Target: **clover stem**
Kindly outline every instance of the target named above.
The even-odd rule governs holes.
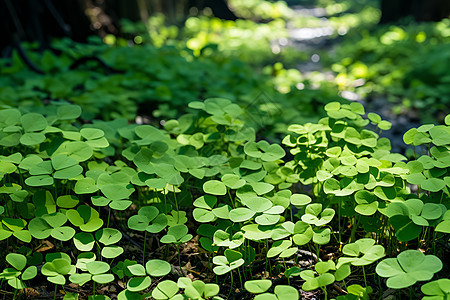
[[[178,203],[177,200],[176,196],[175,189],[173,191],[175,203],[177,212],[179,211]]]
[[[24,186],[24,182],[22,172],[21,174],[20,168],[17,168],[19,174],[19,178],[20,180],[21,186]]]
[[[164,259],[166,260],[169,253],[169,244],[165,244],[164,249]]]
[[[443,199],[444,195],[444,193],[445,192],[441,191],[441,196],[439,204],[442,204]]]
[[[96,288],[95,283],[95,282],[94,280],[93,285],[93,295],[95,299]]]
[[[316,244],[316,250],[317,262],[321,261],[320,260],[320,245],[318,244]]]
[[[234,209],[235,207],[236,209],[236,205],[232,198],[231,194],[229,189],[227,189],[227,192],[230,199],[231,203]]]
[[[382,297],[382,292],[383,290],[381,282],[381,278],[380,276],[376,276],[378,280],[376,281],[378,281],[379,291],[379,299],[383,298]]]
[[[339,242],[339,240],[336,236],[336,235],[333,230],[333,228],[329,225],[326,226],[329,227],[331,232],[331,234],[332,234],[334,239]],[[340,248],[340,245],[339,246]]]
[[[207,254],[208,261],[207,264],[207,268],[210,269],[211,267],[211,258],[209,252]]]
[[[428,227],[425,227],[425,230],[423,232],[422,238],[420,241],[420,237],[418,243],[420,245],[421,240],[425,242],[426,241],[427,241],[426,237],[428,232]]]
[[[239,268],[239,266],[237,269],[239,277],[239,278],[241,289],[243,289],[242,279],[241,274]]]
[[[108,212],[107,224],[107,228],[109,228],[110,218],[111,211],[111,207],[109,207]]]
[[[341,233],[341,225],[340,221],[341,217],[341,201],[339,201],[338,204],[338,226],[339,242],[339,249],[340,251],[342,246]]]
[[[145,255],[146,241],[147,231],[145,231],[144,236],[143,252],[143,265],[145,262]]]
[[[281,259],[283,260],[283,264],[285,269],[285,274],[287,270],[287,268],[286,263],[284,257]],[[288,283],[289,286],[290,284],[290,276],[286,276],[286,274],[284,275],[287,277]]]
[[[268,251],[268,239],[265,239],[265,244],[266,256],[265,254],[266,262],[266,271],[268,266],[269,268],[269,274],[271,277],[271,268],[270,261],[267,257]]]
[[[164,204],[165,212],[163,213],[168,213],[167,208],[167,202],[166,195],[167,194],[163,193],[164,199]],[[155,193],[156,195],[156,190]]]
[[[291,204],[289,208],[291,209],[289,209],[290,213],[291,222],[293,222],[293,220],[294,222],[292,209],[293,205],[292,205]]]
[[[15,300],[16,296],[18,290],[16,288],[14,291],[13,300]]]
[[[11,216],[9,217],[13,217],[12,212],[11,213],[8,206],[9,202],[7,198],[6,197],[6,193],[4,197],[5,199],[5,204],[4,208],[5,206],[6,215]]]
[[[98,241],[95,241],[97,246],[97,255],[99,256],[100,260],[101,262],[102,260],[101,251],[101,247]]]
[[[231,284],[229,293],[227,299],[230,299],[231,292],[233,288],[233,271],[230,272],[231,278]]]
[[[432,240],[432,245],[433,253],[435,256],[436,252],[436,242],[437,232],[434,232],[433,236],[434,234],[434,236]]]
[[[365,287],[367,287],[367,284],[365,270],[364,266],[363,264],[362,268],[364,280]]]
[[[348,242],[353,242],[355,240],[355,236],[356,230],[358,226],[359,220],[359,216],[358,214],[354,220],[353,226],[352,227],[350,241]]]
[[[313,263],[312,259],[314,258],[313,255],[312,247],[311,246],[309,242],[307,245],[310,253],[310,257],[311,259],[310,264],[313,265]]]
[[[325,287],[321,287],[321,288],[325,295],[325,298],[323,299],[327,300],[328,299],[327,296],[327,290],[326,285]]]
[[[252,272],[252,265],[250,264],[248,269],[247,269],[250,275],[250,278],[253,279]],[[249,258],[250,256],[250,244],[249,240],[245,240],[244,243],[247,242],[247,248],[249,252]]]
[[[180,270],[183,276],[185,276],[184,272],[181,265],[181,256],[179,248],[179,246],[177,243],[176,245],[178,256],[178,258]]]
[[[388,228],[388,246],[387,253],[390,254],[391,252],[391,231],[389,227]]]
[[[53,188],[54,195],[54,199],[57,199],[57,194],[58,196],[57,191],[57,181],[55,181],[55,184],[53,186],[54,190]]]
[[[55,284],[54,294],[54,298],[53,299],[55,300],[56,298],[57,289],[57,285]]]

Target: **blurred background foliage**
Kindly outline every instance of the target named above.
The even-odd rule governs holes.
[[[254,108],[264,114],[260,121],[248,119],[260,133],[270,138],[285,130],[289,124],[315,121],[324,115],[323,105],[332,101],[359,101],[370,107],[371,103],[381,103],[392,116],[401,114],[420,122],[442,121],[450,106],[450,23],[448,18],[450,7],[447,1],[327,0],[268,1],[262,0],[164,0],[88,0],[68,2],[46,0],[38,1],[4,1],[0,5],[2,26],[9,33],[0,43],[1,55],[0,104],[6,106],[20,106],[23,110],[44,109],[46,104],[71,102],[82,106],[85,120],[100,118],[107,120],[123,117],[129,120],[141,119],[153,123],[180,115],[188,110],[187,102],[210,97],[225,97],[250,110]]]

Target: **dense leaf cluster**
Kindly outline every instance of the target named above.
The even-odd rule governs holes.
[[[405,133],[405,142],[416,145],[429,144],[431,152],[407,163],[402,155],[391,153],[388,141],[366,127],[370,122],[380,130],[387,130],[391,125],[372,112],[365,120],[363,107],[358,104],[329,103],[325,108],[328,116],[315,124],[290,125],[290,134],[282,141],[290,149],[293,159],[285,162],[286,151],[279,145],[256,140],[255,131],[242,120],[244,109],[227,99],[212,98],[189,103],[192,113],[167,121],[161,129],[150,125],[129,124],[123,119],[82,124],[78,122],[82,112],[79,106],[62,104],[48,106],[45,114],[10,108],[0,110],[0,128],[2,193],[0,240],[7,245],[6,265],[0,276],[16,291],[26,287],[26,282],[36,276],[44,276],[54,285],[64,285],[69,281],[80,286],[92,283],[94,296],[98,284],[106,284],[118,278],[126,281],[126,288],[118,294],[119,299],[136,299],[144,290],[155,299],[219,299],[220,287],[216,284],[184,278],[181,249],[195,237],[206,260],[211,260],[205,270],[219,276],[229,275],[233,286],[233,274],[238,274],[240,283],[258,299],[299,299],[300,293],[289,284],[291,280],[303,280],[302,290],[308,291],[320,288],[327,294],[327,285],[343,280],[361,268],[364,275],[364,286],[349,288],[348,293],[370,293],[373,289],[368,285],[364,268],[375,268],[375,263],[386,256],[376,267],[377,275],[388,278],[387,287],[399,289],[413,285],[418,281],[428,281],[443,268],[440,246],[450,231],[448,220],[449,178],[450,117],[446,117],[446,125],[425,125]],[[166,256],[157,258],[149,254],[155,249],[146,249],[149,236],[157,236],[167,250],[173,245],[178,256],[178,271],[172,267]],[[144,233],[141,262],[126,259],[128,249],[120,240],[131,231]],[[54,242],[55,248],[43,257],[40,252],[31,253],[43,240]],[[338,259],[325,259],[325,245],[337,245],[342,254]],[[305,267],[298,265],[299,254],[305,250],[315,257],[315,263]],[[278,284],[273,293],[267,292],[272,285],[270,278],[279,273],[283,274],[289,285]],[[169,277],[150,290],[152,278]],[[257,264],[265,260],[265,272],[258,271]],[[421,188],[414,195],[409,184],[417,185]],[[447,288],[444,282],[437,281],[437,285]],[[395,259],[399,247],[404,249]],[[67,300],[76,295],[66,294]]]

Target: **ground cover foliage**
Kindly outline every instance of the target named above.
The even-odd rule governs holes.
[[[181,29],[165,25],[163,16],[152,17],[149,21],[149,30],[148,35],[144,25],[126,23],[125,31],[135,37],[141,42],[157,45],[173,45],[177,47],[188,47],[196,56],[221,57],[235,57],[259,68],[266,65],[266,72],[275,76],[276,85],[282,93],[298,93],[296,85],[299,81],[308,86],[320,86],[322,91],[330,88],[355,92],[366,99],[386,98],[391,105],[393,114],[409,114],[426,122],[432,122],[436,119],[442,122],[449,103],[448,96],[448,44],[450,35],[448,18],[438,22],[416,23],[406,19],[398,24],[378,25],[381,14],[378,1],[319,1],[314,5],[322,6],[326,14],[324,17],[300,16],[282,2],[270,3],[266,1],[236,1],[229,2],[236,14],[247,18],[235,21],[227,21],[200,15],[188,18]],[[331,53],[327,47],[324,51],[300,51],[288,41],[289,29],[306,28],[326,28],[332,32],[328,39],[337,45]],[[334,73],[335,77],[333,81],[329,81],[321,73],[303,74],[293,68],[299,63],[306,63],[314,53],[319,53],[325,68]]]
[[[224,299],[255,294],[255,299],[298,299],[308,291],[322,290],[326,297],[330,292],[339,299],[366,299],[371,293],[380,297],[384,287],[417,293],[421,282],[430,281],[420,289],[424,294],[444,298],[448,290],[448,283],[444,278],[449,271],[443,264],[450,225],[448,212],[450,116],[446,117],[446,125],[426,125],[409,130],[404,137],[405,142],[416,146],[428,144],[429,152],[408,162],[401,154],[391,153],[389,141],[367,127],[370,123],[379,131],[389,129],[390,124],[372,112],[365,116],[363,105],[333,102],[326,105],[327,116],[316,123],[291,125],[283,143],[289,150],[289,156],[281,145],[256,139],[254,130],[242,121],[243,109],[227,99],[213,98],[189,103],[192,113],[168,121],[160,128],[149,125],[128,124],[125,119],[80,124],[81,107],[75,105],[52,104],[45,114],[10,108],[0,110],[2,155],[0,159],[2,171],[1,241],[6,259],[1,275],[3,287],[17,298],[37,280],[45,278],[55,287],[55,296],[76,299],[78,295],[92,299],[107,299],[114,296],[98,287],[118,280],[122,289],[115,294],[120,299],[139,299],[143,297],[158,299]],[[341,282],[355,282],[351,274],[359,278],[358,284],[339,286],[349,294],[337,296],[332,287]]]
[[[338,47],[337,52],[333,59],[335,63],[331,67],[337,74],[336,80],[340,88],[353,90],[365,95],[386,95],[390,103],[394,106],[393,110],[398,114],[413,110],[424,122],[431,122],[435,119],[442,120],[445,112],[449,105],[448,92],[448,42],[450,37],[449,20],[445,19],[436,23],[414,24],[400,26],[386,25],[352,34]],[[351,84],[360,78],[366,82],[355,87]]]
[[[52,46],[52,51],[47,50],[42,53],[36,51],[37,45],[28,45],[29,55],[46,74],[31,72],[16,53],[12,60],[1,60],[0,96],[3,104],[15,107],[20,106],[37,112],[48,109],[41,103],[54,101],[73,103],[83,107],[82,118],[86,120],[98,119],[109,120],[121,117],[134,121],[137,115],[144,116],[152,121],[177,117],[187,111],[188,103],[194,100],[212,97],[223,97],[239,103],[248,108],[248,115],[253,108],[258,110],[260,116],[257,121],[252,117],[247,117],[247,122],[259,130],[263,130],[268,137],[284,132],[289,123],[315,121],[324,114],[323,105],[331,101],[345,101],[336,95],[334,90],[329,88],[313,89],[307,87],[303,90],[298,90],[295,86],[298,82],[298,71],[291,74],[282,68],[268,69],[266,75],[245,64],[240,58],[209,55],[196,56],[193,50],[186,47],[141,45],[133,47],[118,45],[112,47],[95,38],[88,44],[81,44],[68,40],[58,40]],[[301,103],[297,102],[298,97],[303,98]],[[283,114],[278,114],[281,109],[285,110]]]
[[[5,298],[112,299],[338,299],[364,299],[401,298],[448,299],[450,292],[449,269],[445,259],[449,254],[450,212],[450,116],[445,116],[445,61],[446,21],[413,29],[394,27],[379,28],[379,33],[369,37],[372,42],[344,42],[330,61],[338,74],[336,83],[310,81],[295,69],[284,69],[290,62],[288,47],[274,52],[273,41],[286,37],[285,21],[316,26],[323,24],[316,18],[296,19],[288,7],[276,2],[256,10],[247,8],[260,2],[231,1],[236,10],[251,20],[225,21],[203,17],[190,18],[181,33],[158,16],[151,19],[148,41],[137,24],[127,24],[133,43],[125,37],[105,37],[105,43],[94,37],[87,45],[65,40],[54,41],[51,50],[39,53],[35,44],[25,45],[28,55],[46,74],[31,72],[16,55],[0,64],[0,240],[2,260],[0,264],[0,288]],[[363,106],[337,97],[337,91],[352,88],[352,82],[363,77],[368,85],[354,89],[361,93],[388,93],[393,101],[400,95],[413,95],[414,103],[402,101],[405,107],[425,105],[443,121],[439,124],[429,123],[405,132],[402,139],[415,150],[409,158],[391,151],[390,141],[379,136],[392,125],[373,112],[366,112]],[[351,7],[345,2],[338,4],[325,1],[335,30],[345,25],[348,31],[361,23],[374,22],[364,14],[342,14]],[[411,44],[424,46],[416,57],[404,56]],[[397,58],[406,66],[392,70],[388,60]],[[384,42],[378,53],[368,50],[379,38]],[[310,55],[296,52],[292,60]],[[437,81],[426,81],[429,71]],[[429,60],[420,58],[435,53]],[[438,89],[430,89],[438,81]]]

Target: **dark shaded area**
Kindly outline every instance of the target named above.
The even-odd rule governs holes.
[[[189,8],[191,7],[195,7],[199,9],[199,10],[203,9],[207,7],[211,8],[213,15],[219,18],[227,20],[235,20],[239,18],[230,10],[226,1],[227,0],[190,0],[189,3]]]
[[[22,41],[38,41],[41,48],[48,48],[51,37],[59,37],[66,36],[70,37],[76,41],[85,41],[87,36],[93,33],[90,27],[90,23],[89,19],[85,13],[81,2],[75,1],[59,1],[43,0],[39,1],[27,0],[17,0],[15,1],[5,0],[0,2],[0,25],[4,32],[7,32],[0,41],[0,46],[3,56],[5,56],[5,51],[10,51],[9,47],[17,44],[15,39],[19,39]]]
[[[393,23],[410,16],[416,21],[439,21],[449,16],[450,12],[450,1],[442,0],[381,0],[381,5],[382,15],[380,23]]]
[[[209,7],[215,17],[230,20],[237,20],[236,16],[229,8],[225,0],[190,0],[186,2],[180,1],[147,1],[101,0],[60,1],[52,0],[2,0],[0,4],[0,26],[7,34],[0,41],[0,49],[3,56],[9,56],[13,47],[17,48],[20,41],[38,41],[41,49],[48,48],[51,37],[69,37],[78,42],[85,42],[90,35],[95,34],[102,36],[109,33],[120,34],[119,20],[126,18],[132,21],[138,21],[152,13],[157,12],[166,14],[169,20],[174,20],[180,17],[186,18],[191,8],[195,8],[199,11]]]

